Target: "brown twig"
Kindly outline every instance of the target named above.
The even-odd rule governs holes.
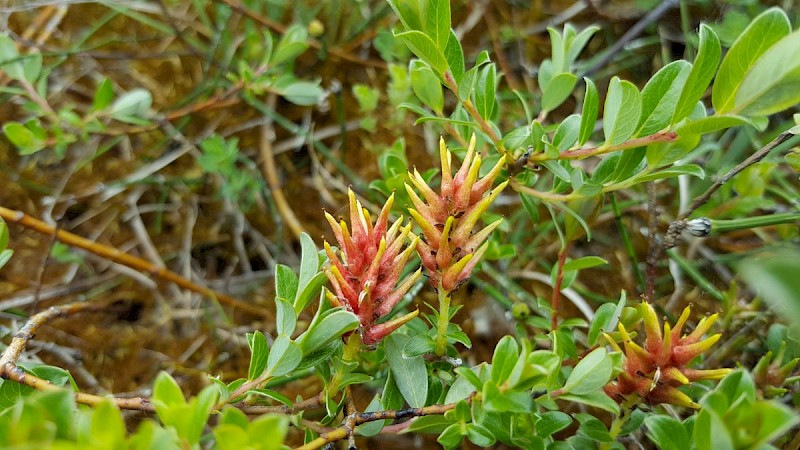
[[[145,260],[126,253],[113,247],[107,246],[90,240],[61,229],[57,229],[20,211],[11,210],[0,206],[0,217],[9,222],[16,223],[33,230],[54,237],[64,244],[79,248],[109,260],[155,276],[160,279],[171,282],[182,288],[216,300],[223,304],[233,307],[256,316],[261,316],[265,315],[265,309],[257,306],[218,292],[187,279],[164,267],[158,267]]]
[[[296,238],[300,237],[304,230],[289,204],[281,188],[280,180],[277,171],[274,155],[272,149],[272,141],[274,134],[271,129],[271,123],[266,123],[261,125],[259,148],[262,158],[264,176],[268,185],[276,206],[281,216]],[[268,103],[275,103],[275,96],[271,94]]]
[[[107,307],[107,304],[82,302],[51,307],[31,317],[21,329],[16,333],[11,342],[0,357],[0,377],[32,388],[41,391],[55,391],[64,389],[34,375],[27,373],[21,368],[17,366],[17,361],[28,343],[42,326],[49,321],[58,318],[89,311],[100,311]],[[145,398],[110,398],[112,402],[120,408],[151,412],[155,411],[154,406]],[[97,405],[110,399],[108,398],[85,393],[75,393],[76,402],[88,405]]]
[[[434,415],[442,415],[455,408],[458,402],[439,405],[434,405],[418,408],[411,408],[400,410],[389,410],[372,412],[356,413],[351,419],[354,425],[358,425],[369,422],[380,420],[393,420]],[[311,450],[320,448],[328,444],[348,437],[346,426],[342,426],[332,431],[321,435],[319,437],[296,449],[297,450]],[[471,402],[472,397],[469,397],[466,402]]]

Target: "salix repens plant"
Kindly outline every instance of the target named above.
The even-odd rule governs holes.
[[[631,446],[688,449],[797,447],[799,374],[797,250],[773,248],[797,238],[797,151],[779,155],[800,142],[800,116],[788,119],[800,101],[800,36],[783,10],[752,4],[732,20],[683,30],[680,46],[663,45],[659,55],[645,45],[614,44],[606,56],[600,49],[614,32],[601,25],[567,23],[547,30],[551,51],[544,61],[511,61],[504,52],[514,38],[519,49],[539,40],[534,23],[497,23],[496,14],[522,8],[515,3],[434,0],[344,1],[316,9],[233,0],[166,2],[157,10],[116,4],[106,19],[142,22],[158,46],[136,49],[136,59],[169,57],[190,89],[177,104],[136,84],[151,73],[127,80],[95,58],[107,42],[92,40],[109,23],[101,21],[83,41],[59,55],[58,39],[76,34],[58,27],[69,4],[42,10],[25,30],[0,34],[0,96],[10,106],[3,136],[19,152],[0,155],[6,191],[16,198],[22,186],[37,185],[36,195],[21,196],[22,212],[0,207],[0,267],[5,271],[27,263],[26,251],[12,252],[20,225],[100,258],[141,272],[140,284],[156,280],[195,294],[202,309],[158,318],[171,324],[191,315],[192,326],[210,329],[172,360],[158,360],[147,397],[101,396],[67,370],[25,361],[37,331],[86,314],[109,315],[112,332],[127,312],[96,278],[88,301],[58,304],[59,287],[43,269],[31,304],[22,292],[3,313],[14,319],[0,327],[0,448],[123,448],[316,449],[381,433],[396,448],[405,434],[433,433],[442,448],[459,448],[465,438],[480,447],[617,449]],[[85,199],[126,212],[122,236],[82,237],[98,212]],[[105,162],[127,152],[134,157],[112,167],[125,178],[105,179],[91,192],[72,189],[71,179],[105,173]],[[106,70],[66,83],[64,62],[77,55]],[[298,203],[292,201],[297,184],[279,172],[308,167],[313,179]],[[240,280],[261,279],[268,271],[275,288],[245,299]],[[381,179],[363,179],[364,168],[347,165],[376,155]],[[140,428],[128,434],[120,408],[146,412]],[[643,29],[676,3],[663,2],[631,29]],[[55,188],[43,177],[32,179],[31,168],[48,173],[71,171]],[[209,381],[186,396],[180,384],[192,372]],[[640,71],[623,70],[616,55],[647,58]],[[346,210],[343,219],[324,212],[305,192],[313,184],[329,211]],[[94,259],[76,259],[77,276],[95,272]],[[648,72],[652,62],[652,78],[629,81],[612,74]],[[149,288],[166,310],[177,297]],[[298,258],[288,256],[287,234],[297,239]],[[344,87],[350,65],[363,84]],[[685,45],[691,61],[672,56],[671,50]],[[152,154],[141,148],[152,142],[169,142]],[[730,250],[731,242],[748,246],[747,257]],[[127,252],[104,242],[127,242],[136,237]],[[58,264],[63,247],[41,260]],[[165,228],[181,229],[181,240],[161,232]],[[223,268],[236,279],[211,280]],[[464,306],[452,304],[454,292],[464,293]],[[703,238],[684,253],[683,240]],[[292,209],[313,208],[301,221]],[[760,255],[752,245],[775,246]],[[50,208],[36,209],[42,194]],[[230,237],[233,252],[220,250]]]

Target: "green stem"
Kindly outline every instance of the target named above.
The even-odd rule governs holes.
[[[784,213],[734,219],[726,220],[711,220],[712,227],[711,230],[715,233],[721,233],[731,231],[791,223],[795,223],[800,221],[800,213],[796,212]]]
[[[449,325],[449,321],[450,315],[449,310],[451,298],[450,292],[446,290],[440,285],[438,289],[439,309],[439,314],[437,327],[436,348],[436,354],[443,357],[446,353],[447,347],[447,332]]]
[[[640,401],[638,395],[632,395],[626,399],[621,406],[621,411],[619,415],[614,418],[609,430],[609,434],[613,443],[620,434],[624,425],[628,422],[635,406]],[[611,450],[611,443],[601,443],[599,447],[600,450]]]

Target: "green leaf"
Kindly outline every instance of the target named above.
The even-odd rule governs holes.
[[[460,42],[453,31],[450,30],[448,43],[444,51],[444,55],[448,63],[449,70],[457,84],[460,84],[464,77],[465,70],[464,55],[462,47]]]
[[[308,329],[296,339],[301,348],[303,354],[310,354],[321,348],[333,340],[341,336],[345,333],[353,330],[357,328],[359,324],[358,318],[352,313],[341,308],[336,308],[324,312],[315,317]]]
[[[477,446],[485,448],[492,446],[496,441],[496,439],[492,433],[486,428],[474,423],[469,423],[466,427],[468,439]]]
[[[297,317],[294,309],[289,301],[283,298],[277,297],[275,298],[276,306],[276,328],[278,334],[284,334],[291,336],[295,329]]]
[[[298,293],[297,297],[293,296],[283,298],[290,299],[294,299],[293,305],[298,313],[304,309],[305,304],[299,304],[299,297],[312,281],[319,272],[320,263],[317,248],[313,240],[306,232],[300,234],[301,254],[300,272],[297,282],[297,289]]]
[[[612,362],[605,348],[601,347],[596,349],[581,359],[573,369],[566,381],[563,390],[573,394],[586,394],[600,390],[608,382],[611,377],[612,371]]]
[[[441,115],[444,101],[441,83],[430,67],[418,60],[413,60],[410,65],[411,81],[412,88],[415,94],[423,104],[431,108],[437,115]]]
[[[302,290],[298,292],[294,302],[295,313],[298,314],[305,309],[312,299],[318,296],[322,287],[328,280],[324,272],[317,272],[314,276]]]
[[[691,175],[703,179],[705,175],[704,171],[700,166],[693,164],[685,164],[687,165],[675,166],[658,171],[638,176],[635,179],[637,183],[675,177],[681,175]]]
[[[460,423],[456,423],[449,426],[441,433],[437,439],[437,440],[446,450],[454,449],[460,445],[463,439],[462,427]]]
[[[475,88],[475,85],[478,73],[480,69],[476,66],[465,72],[461,80],[458,84],[458,94],[459,100],[463,102],[470,98]]]
[[[712,103],[717,114],[722,114],[732,111],[735,105],[738,91],[747,74],[759,58],[763,54],[773,45],[792,31],[791,25],[785,12],[778,8],[770,8],[755,18],[745,30],[741,33],[725,56],[721,64],[712,89]]]
[[[679,135],[699,134],[705,134],[745,124],[750,124],[757,128],[757,125],[745,117],[730,115],[715,115],[708,117],[702,118],[695,120],[689,120],[679,127],[676,131]]]
[[[297,293],[299,282],[298,278],[294,271],[289,267],[278,263],[275,267],[275,280],[276,296],[281,298],[290,299],[294,299]]]
[[[407,335],[396,333],[388,335],[384,340],[384,348],[389,364],[390,369],[396,384],[408,404],[412,407],[421,407],[425,406],[428,388],[428,380],[427,371],[424,360],[421,356],[406,358],[403,355],[403,350],[410,339]]]
[[[100,111],[105,109],[113,103],[114,96],[113,83],[106,77],[98,86],[95,92],[92,108],[91,111]]]
[[[698,53],[691,70],[684,84],[684,88],[681,94],[672,117],[671,124],[676,124],[689,115],[701,99],[716,72],[717,67],[720,61],[721,49],[719,39],[712,29],[702,23],[700,27]]]
[[[495,348],[492,359],[491,378],[495,384],[500,385],[507,380],[519,358],[519,346],[512,336],[506,335],[500,340]]]
[[[406,30],[423,30],[421,19],[423,16],[423,12],[420,8],[420,2],[416,1],[400,0],[387,0],[387,1],[398,17]]]
[[[569,415],[560,411],[549,411],[542,414],[535,424],[536,435],[543,438],[549,437],[553,434],[558,432],[568,427],[573,421],[572,417]]]
[[[20,155],[27,155],[35,153],[45,148],[45,141],[37,137],[30,129],[19,123],[15,122],[9,122],[3,125],[3,132],[8,139],[19,151]]]
[[[580,403],[599,408],[614,414],[619,414],[620,410],[618,404],[607,395],[605,393],[602,389],[580,394],[569,393],[558,396],[559,400],[565,400]]]
[[[275,377],[287,374],[296,368],[302,359],[303,352],[298,344],[294,342],[285,334],[281,334],[274,341],[270,350],[267,363],[267,370],[272,377]]]
[[[609,85],[609,90],[607,94],[604,108],[603,127],[605,139],[604,146],[616,145],[624,142],[631,137],[636,129],[642,111],[641,96],[636,86],[627,81],[622,81],[617,77],[613,77]]]
[[[694,424],[693,435],[693,440],[697,450],[706,450],[731,449],[735,448],[733,439],[722,418],[716,413],[707,409],[703,409],[698,413]]]
[[[92,415],[90,431],[92,443],[99,448],[117,449],[118,448],[126,448],[125,443],[126,434],[125,425],[119,409],[109,400],[104,400],[97,405]]]
[[[250,363],[248,373],[248,379],[252,380],[260,376],[266,368],[269,352],[266,337],[259,331],[246,334],[251,353]]]
[[[782,404],[775,401],[758,401],[749,408],[743,411],[744,415],[742,422],[746,424],[758,424],[759,426],[756,434],[752,437],[754,441],[749,448],[760,448],[775,439],[783,435],[800,422],[800,418],[796,412]]]
[[[424,15],[426,22],[426,33],[432,40],[439,49],[443,51],[448,44],[450,33],[450,23],[451,19],[450,6],[450,0],[427,0],[428,5]]]
[[[305,51],[308,47],[308,35],[306,27],[300,24],[292,24],[285,32],[279,41],[275,49],[271,59],[271,64],[275,66],[294,59]]]
[[[431,353],[435,350],[436,344],[433,338],[427,334],[422,333],[413,336],[406,345],[403,350],[403,356],[407,358],[422,355],[427,353]]]
[[[518,391],[512,390],[501,392],[495,383],[489,381],[484,384],[482,392],[485,407],[487,411],[499,412],[530,413],[533,407],[533,402],[529,391]]]
[[[583,145],[589,140],[594,130],[596,120],[598,115],[599,103],[599,97],[597,89],[593,81],[588,78],[584,77],[584,80],[586,84],[586,89],[583,106],[581,114],[581,123],[578,142],[578,145]]]
[[[148,113],[152,104],[152,95],[146,90],[138,88],[130,91],[120,96],[114,101],[109,110],[109,113],[112,118],[119,121],[128,122],[133,118],[137,118],[142,117]]]
[[[610,332],[615,329],[622,311],[626,304],[626,294],[623,290],[620,300],[616,305],[612,303],[606,303],[602,305],[595,311],[595,315],[590,326],[587,336],[590,345],[594,345],[597,341],[601,332]]]
[[[0,70],[4,71],[10,78],[20,80],[25,78],[24,68],[14,41],[10,38],[6,32],[0,33]]]
[[[587,256],[566,262],[563,267],[563,271],[575,271],[607,264],[609,262],[602,258],[595,256]]]
[[[779,41],[767,50],[754,64],[743,80],[736,96],[734,107],[731,112],[752,116],[764,116],[782,111],[800,102],[800,60],[797,56],[797,50],[800,46],[800,29]]]
[[[577,142],[580,133],[581,117],[576,114],[572,114],[563,120],[558,126],[553,136],[552,143],[559,151],[564,151],[572,147]]]
[[[297,105],[304,106],[310,106],[315,105],[322,99],[324,92],[318,82],[304,81],[296,81],[280,89],[279,92],[285,99]]]
[[[398,38],[401,39],[416,56],[431,66],[434,71],[438,76],[442,76],[447,69],[448,64],[441,49],[438,48],[432,39],[421,31],[411,30],[394,35]]]
[[[692,65],[685,60],[678,60],[666,65],[649,80],[642,91],[642,112],[636,136],[648,136],[660,131],[669,125],[687,79],[691,70]]]
[[[161,371],[155,379],[153,391],[153,399],[157,412],[160,408],[170,408],[178,406],[185,405],[186,401],[182,392],[176,381],[166,371]]]
[[[577,82],[577,76],[570,73],[559,73],[552,78],[542,90],[542,100],[541,109],[544,111],[552,111],[564,102],[571,94]]]
[[[422,416],[415,419],[407,429],[406,432],[427,433],[441,434],[449,425],[453,424],[453,420],[441,415],[434,415],[432,416]]]
[[[648,430],[647,434],[648,438],[662,450],[682,450],[690,448],[690,440],[686,429],[682,422],[669,416],[661,415],[652,415],[644,419],[644,423]]]
[[[495,82],[496,74],[496,68],[494,63],[485,66],[480,72],[477,78],[475,89],[475,105],[478,112],[484,119],[489,120],[493,115],[495,107],[495,100],[496,86]]]

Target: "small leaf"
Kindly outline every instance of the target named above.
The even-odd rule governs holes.
[[[496,87],[495,83],[496,71],[496,66],[492,63],[485,66],[480,72],[477,78],[475,89],[475,98],[476,108],[479,113],[484,119],[488,120],[493,116],[495,105],[495,95]]]
[[[94,98],[92,107],[92,111],[100,111],[105,109],[113,103],[114,96],[113,83],[106,77],[97,87]]]
[[[577,76],[570,73],[559,73],[551,79],[548,83],[542,90],[542,102],[541,109],[544,111],[552,111],[563,103],[571,94],[577,82]]]
[[[584,80],[586,84],[586,91],[584,95],[584,101],[581,116],[581,122],[578,143],[578,145],[583,145],[589,140],[594,130],[596,120],[598,115],[599,103],[599,96],[594,82],[588,78],[584,77]]]
[[[579,137],[581,122],[581,117],[575,113],[562,120],[557,128],[553,136],[552,143],[559,151],[564,151],[572,147],[577,141]]]
[[[648,438],[662,450],[682,450],[690,448],[690,442],[688,433],[683,423],[669,416],[661,415],[652,415],[644,419],[644,423],[648,430],[647,434]]]
[[[302,81],[296,81],[280,89],[279,93],[287,100],[297,105],[304,106],[309,106],[316,105],[324,97],[324,92],[318,82]]]
[[[636,136],[648,136],[660,131],[668,126],[672,117],[692,67],[687,61],[679,60],[668,64],[658,71],[647,83],[642,91],[642,114]]]
[[[423,104],[429,107],[439,115],[442,114],[444,100],[442,90],[442,86],[439,80],[429,66],[417,60],[413,60],[410,65],[411,79],[411,85],[415,94]]]
[[[685,83],[670,123],[674,125],[689,115],[703,96],[709,84],[713,78],[720,60],[721,50],[719,39],[712,29],[701,23],[699,35],[699,46],[697,56]]]
[[[420,31],[412,30],[394,35],[403,41],[415,55],[423,61],[429,64],[434,71],[438,76],[442,76],[447,69],[448,64],[441,49],[437,47],[435,42],[428,36]]]
[[[782,38],[791,33],[792,29],[787,14],[778,8],[770,8],[756,17],[738,37],[725,56],[721,64],[712,89],[712,103],[717,114],[722,114],[733,110],[738,91],[747,74],[762,54]]]
[[[9,122],[3,125],[3,132],[8,139],[19,151],[20,155],[27,155],[35,153],[45,148],[45,142],[36,136],[33,131],[21,124],[16,122]]]
[[[563,271],[575,271],[607,264],[609,262],[602,258],[595,256],[587,256],[566,262],[563,267]]]
[[[411,407],[421,407],[425,406],[428,388],[428,380],[427,371],[424,360],[421,356],[406,359],[403,355],[403,350],[410,339],[407,335],[396,333],[388,335],[384,340],[384,348],[389,364],[390,369],[396,384],[405,399]]]
[[[605,349],[601,347],[596,349],[581,359],[573,369],[566,381],[563,390],[574,394],[585,394],[598,391],[609,381],[612,371],[612,363]]]
[[[142,117],[149,111],[152,104],[152,96],[147,90],[141,89],[134,89],[117,98],[111,106],[109,112],[113,119],[123,121],[127,121],[129,117]]]
[[[507,335],[500,340],[495,348],[492,360],[491,376],[494,383],[500,385],[507,380],[519,358],[519,346],[513,337]]]
[[[276,306],[276,327],[278,334],[284,334],[291,336],[295,329],[297,317],[294,309],[287,299],[277,297],[275,298]]]
[[[340,308],[336,308],[325,312],[318,316],[304,333],[299,336],[296,340],[301,347],[303,354],[310,354],[321,348],[336,338],[341,337],[344,333],[356,329],[359,324],[358,318],[352,313]]]
[[[749,124],[755,127],[757,126],[746,117],[730,115],[716,115],[694,120],[688,120],[675,131],[680,135],[699,134],[705,134],[745,124]]]
[[[291,340],[287,335],[281,333],[275,340],[270,351],[267,364],[267,370],[272,377],[275,377],[287,374],[296,368],[302,359],[303,353],[299,345]]]
[[[292,24],[285,32],[276,46],[271,59],[271,64],[275,66],[294,59],[305,51],[308,47],[308,34],[305,26],[298,24]]]
[[[428,0],[428,5],[424,15],[426,22],[426,33],[433,41],[438,48],[443,51],[447,45],[450,37],[450,25],[451,17],[449,0]]]
[[[595,391],[579,394],[570,393],[564,394],[558,397],[561,400],[565,400],[580,403],[599,408],[614,414],[619,414],[620,410],[619,405],[601,390],[595,390]]]
[[[452,30],[450,30],[448,43],[444,51],[444,55],[448,63],[449,70],[457,84],[460,84],[464,76],[465,71],[464,54],[460,41]]]
[[[264,371],[266,369],[269,352],[266,337],[259,331],[254,331],[256,332],[246,334],[251,353],[250,363],[248,373],[248,379],[252,380],[260,376]]]
[[[753,65],[745,77],[736,95],[735,104],[732,112],[752,116],[764,116],[776,113],[795,105],[800,101],[800,58],[797,58],[797,50],[800,46],[800,29],[779,41],[767,50]]]
[[[626,141],[633,135],[640,118],[642,107],[640,94],[636,86],[627,81],[621,81],[618,77],[614,77],[610,82],[604,108],[603,127],[605,138],[604,146],[616,145]]]
[[[296,296],[299,283],[298,277],[292,269],[287,266],[281,264],[275,265],[275,280],[276,296],[285,299],[294,299]]]
[[[560,411],[549,411],[542,414],[535,424],[536,435],[543,438],[551,437],[551,435],[560,431],[572,424],[573,420],[571,416]]]

